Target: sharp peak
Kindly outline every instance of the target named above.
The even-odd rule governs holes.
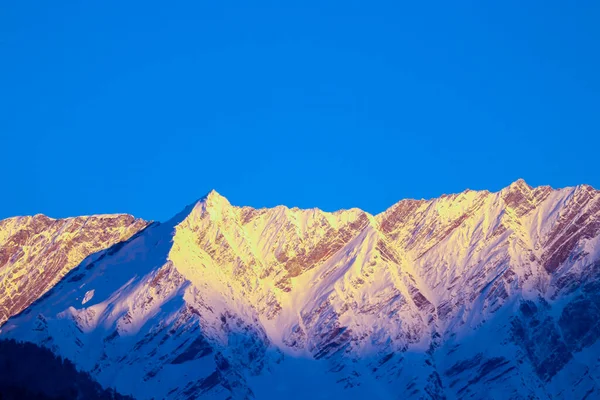
[[[533,189],[529,184],[527,184],[523,178],[518,178],[517,180],[511,183],[508,187],[511,188],[526,188],[530,190]]]
[[[209,208],[231,206],[231,205],[228,199],[220,194],[216,190],[212,189],[205,195],[192,204],[195,206],[201,205],[206,208]]]
[[[501,190],[501,192],[511,191],[518,190],[525,191],[548,190],[552,190],[552,191],[565,189],[570,187],[562,188],[555,188],[548,185],[532,186],[527,183],[523,178],[520,178]],[[575,188],[582,187],[586,187],[590,185],[578,185],[573,187]]]
[[[208,193],[198,200],[199,202],[203,201],[212,200],[220,200],[222,199],[227,200],[226,198],[219,193],[214,189],[213,189],[208,192]]]

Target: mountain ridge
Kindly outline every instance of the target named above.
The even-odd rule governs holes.
[[[140,398],[267,398],[273,378],[282,381],[277,393],[288,396],[362,396],[378,393],[379,398],[393,398],[400,392],[407,398],[478,398],[477,393],[494,394],[494,398],[561,398],[569,388],[571,398],[584,398],[585,393],[600,393],[594,355],[600,354],[600,328],[593,318],[581,318],[582,309],[600,314],[600,222],[600,194],[586,184],[562,189],[533,188],[520,180],[497,192],[470,190],[429,200],[402,200],[375,216],[356,208],[331,212],[281,206],[259,209],[235,206],[213,190],[165,223],[145,223],[124,241],[87,256],[41,299],[2,326],[0,336],[39,343],[74,361],[104,384]],[[300,365],[322,372],[310,378],[320,385],[319,391],[297,386],[284,375],[307,375]],[[584,380],[572,378],[583,370]]]
[[[253,207],[255,206],[240,206],[232,204],[228,198],[215,189],[211,189],[204,195],[198,198],[192,202],[176,215],[181,213],[188,207],[190,207],[208,198],[218,198],[223,200],[234,207],[245,207],[257,210],[272,209],[282,207],[291,210],[318,210],[325,213],[334,213],[353,210],[358,210],[370,215],[376,217],[388,211],[399,203],[406,202],[427,202],[459,195],[465,193],[473,192],[491,194],[498,193],[514,188],[521,188],[524,186],[530,190],[541,189],[554,191],[561,190],[571,190],[579,188],[590,189],[594,191],[599,190],[588,184],[580,184],[573,186],[567,186],[559,188],[555,188],[549,185],[530,186],[523,178],[519,178],[506,186],[496,191],[492,191],[485,189],[473,189],[467,188],[460,192],[443,193],[436,197],[420,198],[407,197],[399,200],[380,212],[374,213],[364,210],[359,207],[340,208],[330,211],[326,211],[318,207],[306,207],[288,206],[284,204],[280,204],[273,206]],[[125,211],[124,212],[110,213],[91,214],[62,217],[52,217],[43,213],[17,215],[4,218],[0,220],[3,221],[21,218],[26,218],[43,217],[52,220],[69,220],[78,218],[101,217],[132,217],[138,219],[145,220]],[[147,223],[159,222],[151,219],[146,219]]]

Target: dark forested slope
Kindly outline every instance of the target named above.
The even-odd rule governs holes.
[[[56,356],[49,350],[30,343],[23,343],[12,340],[0,340],[0,400],[47,399],[57,399],[66,400],[71,399],[100,400],[124,400],[132,398],[123,396],[111,389],[104,389],[86,373],[78,371],[70,361]]]

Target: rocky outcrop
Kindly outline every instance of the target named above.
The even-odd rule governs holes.
[[[6,319],[20,312],[49,290],[73,268],[77,266],[88,256],[127,239],[146,226],[146,222],[128,215],[105,215],[60,219],[51,219],[41,214],[31,217],[16,217],[0,221],[0,324],[4,323]]]

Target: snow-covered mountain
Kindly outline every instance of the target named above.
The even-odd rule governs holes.
[[[48,260],[52,253],[70,245],[75,236],[44,228],[31,230],[47,240],[47,245],[30,245],[31,235],[14,245],[30,247],[20,259],[5,249],[18,229],[5,221],[0,222],[0,273],[4,274],[0,303],[10,306],[19,298],[22,287],[38,287],[35,298],[51,287],[42,298],[2,325],[0,337],[21,339],[46,346],[92,374],[99,382],[141,399],[242,399],[291,398],[456,399],[600,399],[600,192],[584,185],[566,189],[532,188],[521,180],[496,193],[474,190],[430,200],[403,200],[377,216],[355,209],[328,213],[316,209],[235,207],[214,191],[165,223],[151,223],[120,217],[102,251],[86,243],[76,255],[88,255],[77,267],[60,261],[42,265],[36,259]],[[99,224],[93,242],[101,247],[103,228]],[[61,271],[48,280],[42,272],[51,267]]]

